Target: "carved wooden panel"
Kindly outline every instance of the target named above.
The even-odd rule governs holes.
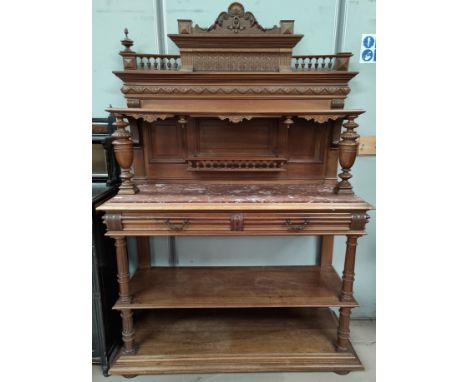
[[[307,122],[300,119],[296,119],[294,124],[290,126],[288,134],[288,146],[289,162],[291,163],[298,162],[319,163],[323,162],[325,149],[327,142],[327,124],[323,124],[311,122]]]
[[[280,68],[280,59],[278,54],[270,54],[266,53],[260,54],[244,53],[216,53],[201,52],[190,54],[194,71],[251,71],[255,72],[260,71],[278,71]]]
[[[233,123],[226,120],[212,119],[201,119],[195,122],[194,135],[192,136],[193,144],[191,152],[191,156],[211,156],[215,157],[224,156],[236,156],[247,157],[252,155],[259,156],[273,156],[277,155],[278,129],[277,121],[272,119],[257,119],[249,121],[244,121],[240,123]]]
[[[183,133],[175,120],[170,120],[168,121],[159,121],[155,123],[148,124],[149,135],[148,140],[149,145],[148,150],[149,163],[168,162],[180,162],[185,160],[185,157],[183,147]]]

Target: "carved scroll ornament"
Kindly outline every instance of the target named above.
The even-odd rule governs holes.
[[[221,34],[232,33],[243,33],[247,34],[258,33],[264,33],[277,34],[281,33],[281,29],[276,26],[269,28],[265,28],[258,23],[254,15],[250,12],[245,12],[243,5],[237,2],[233,2],[229,7],[227,12],[221,12],[213,24],[207,28],[203,28],[196,25],[193,29],[193,34],[212,33],[217,33]]]
[[[170,114],[145,113],[125,113],[125,116],[130,117],[134,117],[132,118],[138,119],[140,118],[147,122],[154,122],[160,119],[160,120],[164,120],[168,118],[174,117],[174,115]]]
[[[244,116],[232,115],[228,115],[226,116],[219,116],[219,119],[224,120],[229,120],[229,122],[235,123],[239,123],[245,119],[246,120],[250,120],[254,117],[252,116]]]
[[[344,117],[341,115],[327,115],[323,114],[325,115],[302,115],[298,117],[308,120],[306,121],[310,121],[312,120],[319,123],[323,123],[328,121],[331,120],[336,120]]]

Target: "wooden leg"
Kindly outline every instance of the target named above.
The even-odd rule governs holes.
[[[353,299],[353,294],[354,272],[356,250],[358,235],[348,235],[347,237],[345,261],[342,282],[341,295],[340,297],[341,301],[349,301]],[[349,328],[351,308],[341,307],[340,311],[337,338],[337,342],[336,346],[337,350],[341,352],[348,351],[349,337],[350,332]]]
[[[355,235],[348,235],[347,239],[346,248],[345,262],[342,280],[341,296],[340,297],[341,301],[349,301],[353,299],[353,291],[355,259],[356,252],[357,240],[359,236]]]
[[[149,237],[138,237],[136,238],[137,244],[138,267],[140,269],[147,269],[151,268],[151,257]]]
[[[127,303],[131,302],[131,298],[129,290],[129,272],[127,250],[126,241],[126,237],[114,237],[115,241],[116,252],[117,258],[117,278],[119,286],[119,294],[121,302]]]
[[[336,349],[340,352],[344,352],[348,351],[349,340],[349,336],[350,332],[349,327],[350,316],[351,312],[351,308],[346,308],[342,307],[340,310],[337,338]]]
[[[114,237],[117,257],[117,272],[118,270],[117,278],[119,286],[119,295],[121,301],[127,303],[131,302],[131,297],[129,289],[129,278],[128,261],[126,241],[126,237]],[[121,311],[122,325],[122,338],[124,346],[123,351],[124,354],[133,354],[135,351],[134,335],[133,314],[132,310],[126,309]]]
[[[321,256],[320,265],[322,268],[331,266],[332,265],[333,253],[334,235],[329,235],[331,236],[322,236],[321,251]]]
[[[134,332],[133,314],[132,310],[126,309],[121,311],[122,325],[122,338],[124,346],[123,349],[123,353],[128,355],[130,354],[134,354],[136,350],[135,345],[134,337],[135,331]]]
[[[170,236],[168,237],[169,245],[169,265],[173,267],[177,266],[178,261],[176,252],[175,243],[175,238],[174,236]]]

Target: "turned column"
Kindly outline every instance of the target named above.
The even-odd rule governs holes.
[[[340,312],[339,317],[337,336],[336,350],[339,352],[345,352],[349,350],[349,337],[350,333],[349,326],[350,320],[351,308],[342,307],[339,311]]]
[[[360,136],[353,130],[359,126],[354,120],[357,116],[353,115],[347,117],[348,121],[342,125],[346,130],[341,135],[341,139],[339,143],[339,160],[342,171],[338,176],[342,179],[336,185],[334,189],[334,193],[353,193],[351,183],[350,185],[349,180],[352,176],[350,170],[353,165],[354,164],[358,149],[358,144],[357,140]]]
[[[121,183],[118,194],[134,194],[138,192],[138,188],[132,182],[133,175],[130,170],[133,162],[133,144],[130,133],[125,128],[129,125],[123,120],[123,116],[119,114],[115,114],[116,120],[115,125],[117,130],[112,134],[115,156],[117,161],[121,169]]]
[[[114,237],[117,257],[117,279],[119,287],[119,295],[121,303],[131,303],[131,298],[129,284],[130,279],[129,274],[128,260],[126,244],[126,237]],[[122,338],[124,345],[123,352],[126,354],[133,354],[135,351],[134,335],[133,312],[129,309],[124,309],[121,311],[122,325]]]
[[[344,271],[343,271],[341,292],[340,299],[342,301],[353,301],[353,291],[355,259],[358,235],[348,235],[347,239],[346,248]],[[348,351],[349,336],[350,332],[349,328],[351,308],[343,307],[340,310],[336,345],[337,351]]]

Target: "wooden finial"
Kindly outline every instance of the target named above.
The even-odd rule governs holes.
[[[128,30],[126,27],[124,30],[125,37],[122,41],[121,39],[121,43],[125,48],[124,52],[132,52],[132,50],[130,49],[133,44],[133,39],[132,41],[129,37],[128,39]]]
[[[114,124],[116,129],[112,136],[114,138],[113,142],[115,155],[117,161],[121,169],[121,178],[122,182],[119,188],[119,194],[137,194],[138,189],[132,181],[133,175],[130,169],[133,162],[133,144],[130,133],[126,129],[127,124],[123,119],[123,115],[115,114],[116,120]]]

